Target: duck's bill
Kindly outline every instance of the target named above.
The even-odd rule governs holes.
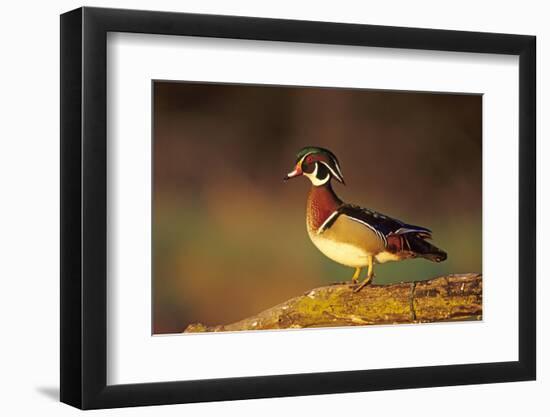
[[[287,174],[284,178],[285,181],[302,175],[303,173],[301,169],[302,168],[296,167],[293,171]]]

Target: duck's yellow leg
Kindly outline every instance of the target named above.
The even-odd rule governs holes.
[[[368,259],[368,269],[367,276],[360,286],[355,289],[354,292],[358,292],[367,285],[370,284],[374,275],[373,266],[373,256],[369,254]]]
[[[352,278],[352,282],[353,284],[357,284],[360,275],[361,269],[362,268],[357,268],[356,267],[355,272]]]

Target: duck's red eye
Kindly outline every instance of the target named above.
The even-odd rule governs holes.
[[[307,156],[306,159],[306,163],[308,163],[308,164],[313,162],[313,158],[310,154],[310,156]]]

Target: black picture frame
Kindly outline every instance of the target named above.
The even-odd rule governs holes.
[[[61,15],[61,354],[61,401],[82,409],[103,408],[291,396],[533,380],[536,376],[536,157],[535,133],[536,83],[536,38],[531,36],[288,20],[162,12],[94,8],[84,7]],[[506,362],[284,375],[118,385],[107,386],[107,304],[107,240],[106,41],[108,32],[121,32],[327,44],[516,55],[519,61],[519,361]]]

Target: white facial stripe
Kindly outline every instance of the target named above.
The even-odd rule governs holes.
[[[299,160],[298,164],[300,167],[306,157],[311,154],[315,152],[310,152],[306,154],[300,159],[300,162]]]
[[[343,175],[340,167],[337,161],[335,159],[334,162],[336,166],[340,179],[344,180],[343,179]]]
[[[316,175],[318,170],[318,164],[319,163],[315,162],[315,168],[313,172],[312,173],[308,173],[304,172],[304,175],[308,177],[314,186],[318,186],[323,185],[329,181],[330,179],[330,175],[328,172],[327,175],[324,179],[318,179]]]
[[[303,174],[309,178],[314,185],[322,185],[326,183],[330,178],[330,176],[321,180],[316,179],[317,168],[317,162],[323,163],[336,178],[341,182],[343,182],[343,175],[341,171],[340,167],[337,161],[333,157],[332,159],[336,167],[336,171],[327,163],[324,161],[319,161],[315,162],[316,166],[315,165],[315,170],[312,174],[308,174],[304,172]],[[297,165],[301,167],[302,164],[306,157],[316,152],[312,151],[304,155],[300,160]]]
[[[336,173],[330,165],[323,161],[320,161],[320,163],[324,164],[330,171],[338,180],[342,181],[342,177],[337,173]]]

